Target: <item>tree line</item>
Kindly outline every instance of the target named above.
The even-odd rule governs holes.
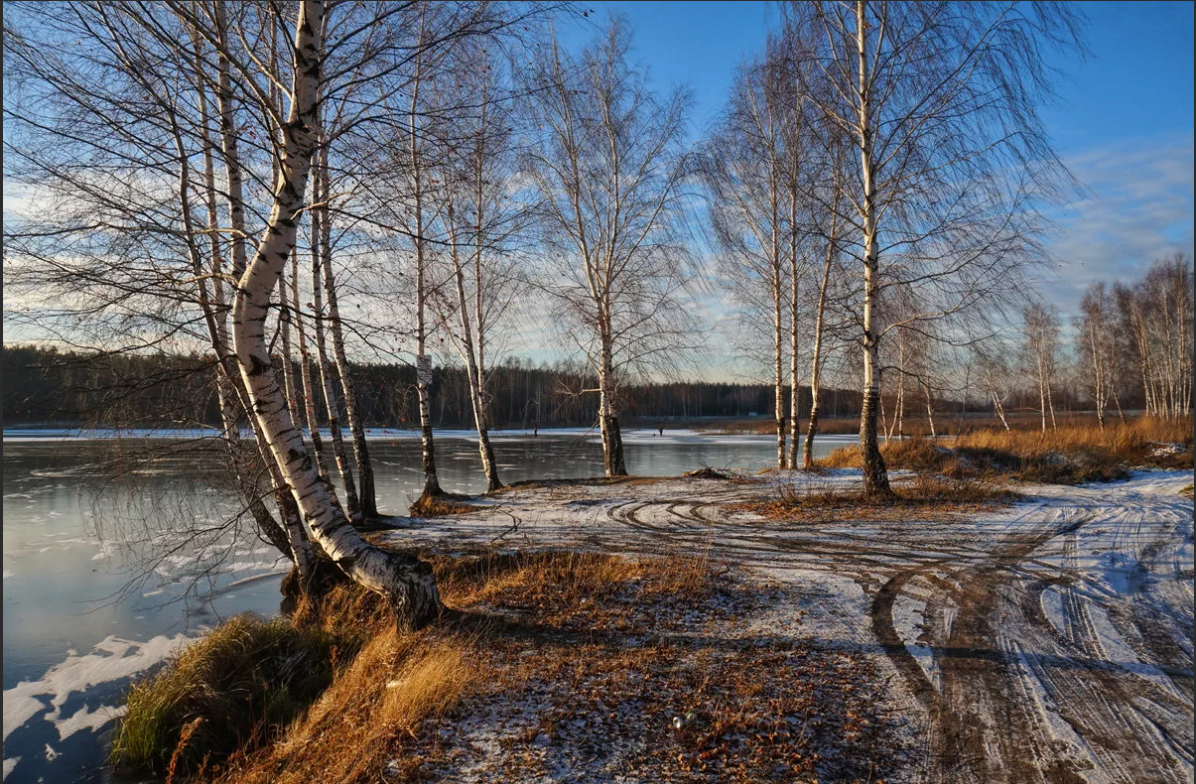
[[[217,389],[212,384],[212,359],[201,356],[84,354],[34,346],[3,347],[3,417],[7,425],[79,426],[160,429],[206,427],[218,433],[221,422]],[[516,360],[491,369],[486,417],[495,427],[533,431],[539,428],[592,427],[597,417],[596,400],[576,391],[594,385],[597,379],[566,363],[539,366]],[[687,420],[709,418],[747,418],[768,412],[773,390],[762,384],[680,381],[628,386],[625,405],[633,421]],[[411,429],[419,426],[415,367],[398,364],[348,363],[355,382],[356,407],[366,428]],[[435,366],[431,388],[433,426],[437,429],[470,429],[473,425],[467,372],[459,366]],[[833,417],[859,415],[859,393],[831,389],[826,408]],[[800,406],[807,411],[811,400],[809,387],[800,387]],[[306,407],[302,389],[297,391],[299,409]],[[302,372],[295,364],[291,373]]]

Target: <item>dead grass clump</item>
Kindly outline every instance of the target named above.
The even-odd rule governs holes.
[[[1192,499],[1194,498],[1194,484],[1190,484],[1180,490],[1180,495]]]
[[[829,489],[803,488],[791,485],[781,485],[772,499],[747,505],[746,509],[772,519],[799,522],[828,522],[882,520],[895,522],[941,519],[960,514],[971,514],[1011,503],[1019,497],[998,482],[974,478],[962,478],[930,474],[918,474],[910,482],[894,483],[892,496],[866,497],[861,490],[846,491]]]
[[[356,644],[315,626],[296,626],[286,619],[265,620],[239,615],[215,629],[171,659],[157,675],[133,685],[127,697],[127,713],[118,721],[109,755],[115,767],[183,775],[210,761],[218,762],[239,749],[255,748],[273,738],[332,682],[338,644],[348,648]]]
[[[312,781],[379,781],[387,760],[414,735],[423,722],[445,718],[484,674],[477,664],[475,640],[443,628],[402,635],[390,625],[378,632],[316,702],[273,746],[255,755],[244,752],[230,762],[216,781],[243,784],[305,784]]]
[[[503,609],[523,617],[535,617],[538,623],[556,627],[603,629],[626,628],[634,624],[643,609],[668,596],[681,595],[698,602],[711,595],[716,588],[712,572],[704,559],[685,557],[631,559],[603,554],[561,551],[513,554],[489,553],[445,564],[441,559],[431,559],[446,598],[459,606]]]
[[[467,504],[458,503],[453,496],[439,496],[421,495],[409,508],[409,516],[423,518],[434,518],[469,513],[476,508]]]
[[[922,472],[942,472],[948,470],[954,460],[952,450],[934,441],[914,437],[880,443],[880,448],[887,466],[891,469],[910,470]],[[827,456],[816,461],[820,468],[862,468],[862,461],[858,445],[837,448]]]

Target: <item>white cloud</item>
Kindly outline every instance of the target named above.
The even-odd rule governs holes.
[[[1193,137],[1190,133],[1160,137],[1143,137],[1121,140],[1070,156],[1066,162],[1089,192],[1069,206],[1059,220],[1060,232],[1049,248],[1062,264],[1045,282],[1041,292],[1066,314],[1073,313],[1084,289],[1093,281],[1131,280],[1141,275],[1155,259],[1180,251],[1193,251]]]

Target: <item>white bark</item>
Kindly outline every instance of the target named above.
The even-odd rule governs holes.
[[[295,38],[295,64],[290,109],[284,135],[281,174],[267,226],[254,257],[240,280],[233,310],[234,346],[246,387],[252,397],[254,416],[281,468],[310,529],[311,536],[340,568],[358,583],[387,597],[395,609],[398,624],[415,628],[434,618],[441,608],[431,567],[413,558],[382,550],[369,544],[350,523],[322,480],[304,447],[301,434],[293,425],[271,362],[265,332],[270,293],[278,283],[287,258],[296,244],[296,220],[305,203],[303,198],[317,136],[316,98],[319,83],[323,4],[317,0],[304,0],[300,6]]]

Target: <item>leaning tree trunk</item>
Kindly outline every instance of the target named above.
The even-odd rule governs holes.
[[[323,4],[318,0],[304,0],[300,5],[295,37],[292,102],[284,133],[280,180],[276,185],[272,209],[255,257],[238,284],[233,312],[233,340],[240,371],[253,403],[252,412],[310,528],[311,536],[343,571],[359,584],[386,597],[393,606],[399,627],[416,629],[437,617],[441,607],[432,567],[411,556],[385,551],[369,544],[351,524],[317,472],[290,417],[269,354],[265,328],[271,294],[296,243],[296,220],[304,205],[304,197],[317,130],[316,100],[319,81]]]
[[[928,417],[928,422],[932,439],[937,439],[937,435],[934,418],[934,410],[931,385],[919,375],[919,381],[924,389],[926,406]]]
[[[818,428],[818,421],[820,402],[820,377],[826,302],[831,270],[837,250],[837,215],[832,211],[831,226],[823,272],[816,309],[813,354],[811,368],[811,407],[804,449],[803,464],[804,471],[813,468],[813,447]],[[838,206],[839,191],[836,190],[835,206]]]
[[[194,241],[196,234],[191,215],[190,196],[191,191],[190,172],[179,127],[171,114],[171,127],[180,162],[178,186],[179,204],[192,268],[199,291],[199,301],[212,347],[217,357],[217,381],[219,389],[220,409],[230,464],[240,492],[262,535],[284,554],[290,557],[303,579],[311,575],[314,564],[314,553],[310,544],[303,535],[301,519],[292,505],[285,504],[279,496],[279,508],[286,527],[280,526],[260,499],[255,472],[251,470],[245,458],[240,437],[237,378],[228,351],[228,339],[223,302],[210,297],[200,252]],[[204,151],[206,165],[205,172],[209,228],[217,222],[210,149],[206,144]],[[262,456],[271,472],[276,490],[282,487],[281,472],[264,451]],[[210,240],[213,270],[217,274],[220,266],[219,247],[215,240]],[[201,107],[206,142],[206,104]]]

